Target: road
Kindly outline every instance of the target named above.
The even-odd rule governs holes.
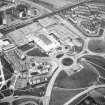
[[[4,77],[3,68],[1,62],[1,58],[0,60],[0,69],[1,75],[0,76],[2,79],[2,83],[1,81],[2,84],[0,88],[0,90],[5,83],[5,78]]]

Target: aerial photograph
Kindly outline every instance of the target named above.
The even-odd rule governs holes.
[[[0,105],[105,105],[105,0],[0,0]]]

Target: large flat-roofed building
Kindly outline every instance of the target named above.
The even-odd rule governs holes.
[[[34,34],[37,30],[41,29],[41,26],[36,23],[32,23],[34,24],[31,24],[22,28],[15,30],[7,34],[7,35],[13,42],[14,43],[18,46],[21,46],[26,44],[30,42],[29,38],[27,38],[27,35],[30,36],[28,35],[34,32]]]
[[[32,34],[26,37],[29,38],[30,41],[35,40],[33,41],[45,51],[48,52],[51,50],[56,48],[60,46],[60,44],[53,36],[49,35],[49,34],[45,29],[41,30],[37,35]]]

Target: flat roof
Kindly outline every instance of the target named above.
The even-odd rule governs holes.
[[[43,34],[38,35],[39,38],[47,45],[53,44],[52,43],[52,41]]]

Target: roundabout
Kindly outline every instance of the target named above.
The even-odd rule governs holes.
[[[63,58],[62,61],[62,65],[67,66],[71,66],[73,63],[73,59],[69,58]]]

